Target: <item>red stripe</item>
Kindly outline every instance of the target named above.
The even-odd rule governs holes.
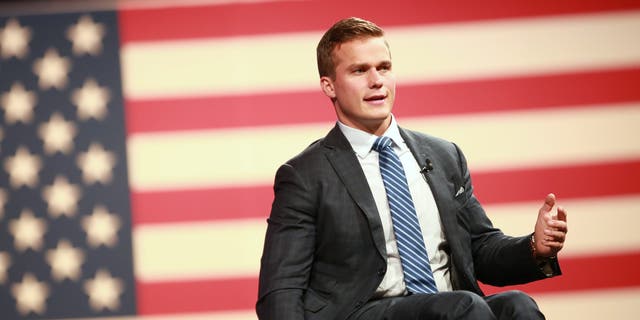
[[[155,223],[162,223],[217,220],[222,219],[237,219],[263,217],[268,216],[273,198],[272,186],[249,186],[247,187],[236,187],[166,191],[140,192],[142,191],[132,192],[132,199],[133,225]]]
[[[480,201],[488,204],[538,200],[542,200],[547,193],[554,192],[561,199],[637,194],[640,194],[640,184],[636,182],[640,179],[640,159],[635,161],[564,166],[560,167],[532,168],[487,172],[479,172],[472,174],[476,194]]]
[[[476,193],[483,204],[542,200],[547,193],[554,192],[562,200],[568,199],[631,194],[640,194],[640,160],[625,162],[605,163],[556,167],[485,172],[476,172],[473,176]],[[269,214],[273,195],[271,186],[253,186],[245,187],[144,192],[138,191],[132,194],[133,225],[153,223],[161,223],[216,220],[221,219],[266,218]]]
[[[151,41],[196,38],[323,30],[339,19],[350,16],[358,16],[372,20],[384,27],[396,25],[425,24],[552,15],[635,9],[640,8],[640,2],[629,0],[610,0],[606,1],[588,0],[568,0],[508,1],[496,0],[474,1],[444,1],[399,0],[373,3],[361,0],[353,1],[323,0],[325,1],[286,1],[162,8],[146,9],[124,8],[119,11],[121,39],[123,43],[138,41]]]
[[[252,309],[257,298],[257,278],[250,278],[240,279],[236,278],[223,280],[198,280],[174,282],[144,282],[138,281],[136,284],[138,315],[197,312],[210,311]]]
[[[583,107],[592,104],[640,101],[640,92],[636,84],[640,83],[640,67],[635,68],[548,75],[441,83],[405,85],[398,86],[395,114],[400,117],[458,114],[514,110],[543,109],[565,106]],[[239,95],[173,99],[141,100],[126,100],[128,133],[179,130],[191,130],[232,127],[292,124],[336,121],[331,101],[318,90],[309,92],[282,92],[270,94]]]
[[[138,313],[143,315],[156,314],[240,310],[253,310],[257,297],[257,278],[243,278],[239,279],[211,280],[204,279],[200,280],[177,282],[137,282]],[[640,251],[626,254],[569,258],[560,260],[563,275],[561,276],[520,286],[501,288],[483,286],[483,290],[489,294],[508,289],[518,289],[531,293],[563,292],[609,288],[618,288],[640,286],[640,275],[637,271],[640,261]]]
[[[482,287],[485,294],[491,294],[502,291],[515,289],[524,291],[530,293],[545,293],[618,288],[640,286],[640,273],[637,272],[640,265],[640,252],[632,252],[634,253],[615,254],[599,256],[592,256],[578,257],[563,259],[560,253],[560,262],[563,275],[556,277],[523,285],[505,287],[501,288],[484,285]]]

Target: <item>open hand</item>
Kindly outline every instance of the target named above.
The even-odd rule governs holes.
[[[563,247],[568,229],[567,226],[567,213],[565,209],[556,205],[556,198],[554,194],[548,194],[545,199],[545,202],[539,211],[535,227],[534,237],[535,245],[535,252],[536,258],[544,258],[556,256]],[[556,207],[556,213],[554,214],[554,207]]]

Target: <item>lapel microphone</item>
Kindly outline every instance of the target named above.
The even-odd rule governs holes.
[[[428,173],[433,170],[433,165],[430,159],[427,158],[425,161],[425,162],[424,166],[420,169],[420,173],[424,174]]]

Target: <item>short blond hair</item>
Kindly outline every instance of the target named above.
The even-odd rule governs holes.
[[[320,77],[327,76],[335,80],[335,63],[333,59],[333,53],[336,47],[344,43],[357,39],[373,37],[384,37],[384,31],[374,23],[357,17],[350,17],[337,22],[329,29],[325,33],[318,44],[316,49],[317,57],[317,64]]]

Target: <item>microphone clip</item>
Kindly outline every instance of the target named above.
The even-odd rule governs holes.
[[[425,162],[425,163],[420,170],[420,174],[421,172],[423,175],[432,171],[433,169],[433,164],[430,159],[426,159]]]

